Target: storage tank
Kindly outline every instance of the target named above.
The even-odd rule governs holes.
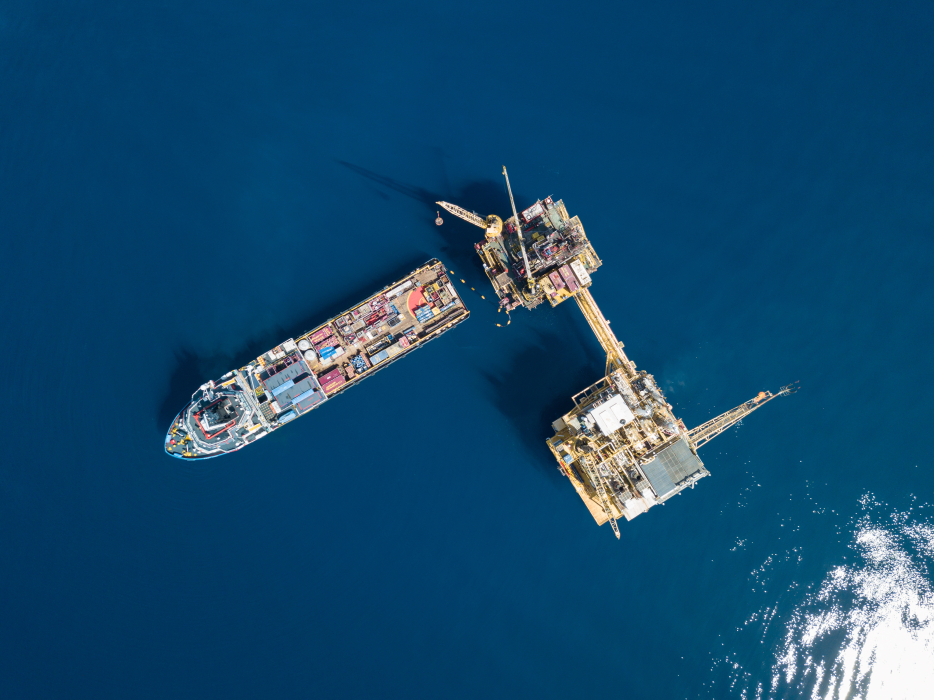
[[[303,352],[307,351],[312,347],[307,339],[301,339],[298,343],[298,348]]]
[[[317,362],[317,356],[314,350],[309,349],[304,352],[304,358],[308,363],[312,364]],[[301,342],[306,342],[305,340]]]

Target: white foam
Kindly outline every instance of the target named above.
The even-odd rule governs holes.
[[[934,686],[934,598],[929,569],[934,562],[934,525],[916,522],[909,513],[888,513],[881,518],[879,504],[864,505],[869,512],[856,522],[853,532],[853,562],[829,569],[816,592],[804,595],[781,624],[785,626],[784,640],[767,683],[756,683],[741,692],[743,697],[809,697],[815,700],[897,700],[930,697]]]

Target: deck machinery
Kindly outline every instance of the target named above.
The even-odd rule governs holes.
[[[485,229],[486,239],[474,245],[483,262],[484,269],[505,310],[510,311],[520,306],[532,309],[545,300],[556,306],[590,284],[590,274],[602,264],[586,236],[579,217],[570,217],[562,201],[547,197],[517,214],[510,186],[508,187],[513,215],[504,222],[497,214],[485,218],[446,202],[437,202],[441,207],[470,223]],[[504,167],[503,172],[508,185],[508,175]]]
[[[676,417],[652,375],[636,369],[590,293],[591,274],[601,263],[585,234],[578,217],[570,218],[562,201],[546,197],[518,215],[504,167],[513,215],[504,222],[496,214],[483,218],[447,202],[437,202],[449,212],[486,230],[486,241],[475,245],[488,276],[506,311],[521,306],[532,309],[546,299],[553,306],[573,297],[608,357],[605,376],[573,397],[574,408],[553,422],[554,436],[546,441],[562,473],[567,476],[598,525],[608,522],[619,540],[618,518],[629,520],[686,489],[708,474],[696,450],[773,399],[796,392],[795,385],[784,386],[776,393],[764,391],[734,409],[690,430]]]

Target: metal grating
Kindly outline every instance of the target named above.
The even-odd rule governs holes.
[[[655,459],[642,467],[653,489],[656,493],[660,502],[679,490],[679,486],[691,476],[703,470],[703,465],[699,458],[693,453],[684,439],[680,439],[656,455]]]

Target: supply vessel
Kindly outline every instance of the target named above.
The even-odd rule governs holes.
[[[173,421],[165,438],[165,451],[173,457],[191,460],[211,458],[231,453],[265,436],[338,395],[376,372],[448,331],[469,317],[469,312],[438,259],[432,259],[411,273],[345,312],[296,338],[287,339],[245,366],[202,385]]]
[[[664,502],[710,474],[697,454],[699,448],[775,398],[797,392],[797,383],[784,386],[777,392],[761,391],[754,398],[690,430],[676,416],[653,376],[630,360],[591,293],[592,274],[603,264],[589,241],[579,218],[570,216],[562,200],[549,196],[518,212],[507,173],[503,168],[513,216],[504,219],[494,214],[484,217],[448,202],[436,203],[454,215],[485,230],[485,239],[474,246],[505,313],[520,307],[533,309],[546,300],[553,307],[569,299],[574,299],[607,356],[605,376],[573,397],[574,407],[551,424],[554,434],[546,443],[561,473],[565,475],[598,525],[609,522],[617,539],[621,538],[617,519],[631,519]]]

